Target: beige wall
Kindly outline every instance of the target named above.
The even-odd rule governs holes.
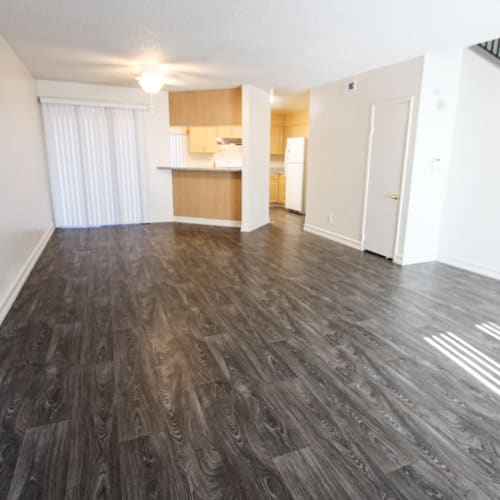
[[[429,55],[425,57],[420,96],[420,107],[416,109],[417,131],[414,151],[413,168],[409,178],[410,188],[408,211],[406,222],[406,230],[399,260],[405,264],[419,263],[437,260],[442,216],[447,183],[456,113],[462,57],[462,50],[452,52]]]
[[[406,62],[374,70],[347,80],[340,80],[311,90],[310,127],[308,146],[306,217],[306,228],[346,244],[359,248],[361,237],[370,125],[371,106],[375,103],[392,99],[414,97],[414,110],[418,108],[423,66],[423,57]],[[410,135],[409,159],[412,159],[415,137],[415,121],[414,119]],[[346,92],[347,82],[353,79],[357,80],[357,91],[350,93]],[[403,203],[403,221],[406,216],[407,204]],[[411,160],[407,169],[411,171]],[[332,223],[328,217],[332,213]]]
[[[439,260],[466,269],[500,279],[500,142],[499,138],[500,104],[500,68],[497,61],[493,62],[472,50],[465,50],[463,59],[451,164],[442,223],[439,253]]]
[[[35,81],[5,40],[0,37],[0,152],[1,156],[0,181],[0,323],[2,321],[51,232],[53,225],[47,174],[41,117],[37,97]]]

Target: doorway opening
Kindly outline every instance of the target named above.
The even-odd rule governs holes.
[[[305,213],[305,192],[306,144],[309,133],[309,92],[303,92],[299,94],[291,94],[287,92],[275,91],[271,103],[270,146],[270,165],[269,204],[271,208],[283,208],[301,214]]]

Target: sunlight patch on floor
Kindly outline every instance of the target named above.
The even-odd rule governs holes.
[[[430,337],[425,337],[425,341],[446,356],[487,387],[498,395],[500,395],[500,363],[451,332],[448,332]],[[475,326],[480,330],[495,337],[500,341],[500,328],[494,323],[485,323]]]
[[[484,323],[476,325],[476,328],[490,336],[498,340],[500,340],[500,327],[496,324],[492,322],[487,322],[489,323]]]

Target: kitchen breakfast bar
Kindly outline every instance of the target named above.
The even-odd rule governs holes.
[[[213,168],[205,167],[157,167],[161,169],[172,170],[173,207],[174,213],[174,221],[179,222],[194,223],[240,227],[241,223],[241,168],[230,167],[226,168],[220,167]]]

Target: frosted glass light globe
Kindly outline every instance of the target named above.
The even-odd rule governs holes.
[[[164,75],[160,73],[152,72],[143,72],[141,76],[138,79],[139,84],[145,92],[151,94],[155,94],[159,92],[166,83],[166,79]]]

